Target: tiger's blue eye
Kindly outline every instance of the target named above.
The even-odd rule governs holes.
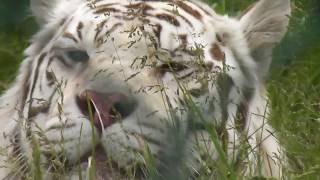
[[[74,61],[77,62],[81,62],[83,63],[88,61],[89,60],[89,56],[86,51],[74,50],[72,51],[68,51],[67,54],[68,58],[69,58]]]

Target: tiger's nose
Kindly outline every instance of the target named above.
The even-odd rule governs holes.
[[[132,114],[135,109],[137,104],[134,98],[130,98],[122,93],[103,93],[92,90],[86,90],[79,95],[76,99],[77,104],[82,113],[92,119],[95,126],[100,132],[104,129],[108,127],[117,121],[123,119]]]

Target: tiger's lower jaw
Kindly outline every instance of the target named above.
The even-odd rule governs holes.
[[[121,179],[125,179],[129,176],[134,179],[143,179],[142,173],[138,172],[139,166],[136,168],[131,165],[128,165],[129,169],[124,169],[123,167],[119,167],[119,165],[107,157],[102,147],[99,145],[94,149],[94,153],[90,152],[91,153],[86,154],[80,158],[78,163],[68,165],[64,168],[56,170],[49,172],[45,175],[43,179],[55,180],[58,179],[67,179],[74,180],[85,179],[108,180]],[[50,168],[49,170],[55,168]]]
[[[71,167],[69,167],[63,172],[51,172],[44,174],[43,179],[53,180],[60,179],[68,179],[73,180],[86,179],[107,180],[119,179],[123,179],[125,173],[121,170],[119,168],[115,167],[106,161],[102,161],[96,160],[93,158],[89,158],[88,161],[77,164]]]

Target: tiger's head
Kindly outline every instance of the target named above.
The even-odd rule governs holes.
[[[270,63],[272,47],[284,36],[288,22],[287,16],[290,12],[289,0],[261,0],[237,19],[218,15],[203,3],[190,1],[148,1],[104,0],[89,1],[81,0],[31,0],[31,8],[40,26],[40,30],[32,39],[30,47],[25,51],[26,58],[22,64],[16,81],[12,86],[0,99],[0,117],[3,128],[1,134],[1,145],[5,152],[0,162],[6,164],[1,170],[1,177],[20,176],[15,172],[11,172],[14,166],[22,167],[21,172],[41,171],[44,178],[73,178],[78,179],[80,175],[86,176],[88,170],[95,163],[96,179],[107,179],[110,174],[109,162],[121,168],[128,168],[140,163],[147,163],[146,153],[157,159],[171,147],[173,142],[172,129],[177,131],[177,136],[183,133],[188,140],[182,152],[188,154],[186,160],[191,167],[197,170],[202,157],[218,158],[218,153],[204,124],[218,131],[224,128],[228,121],[232,121],[239,108],[239,104],[251,97],[261,87]],[[12,164],[8,163],[9,159],[14,159]],[[190,122],[195,125],[190,128]]]

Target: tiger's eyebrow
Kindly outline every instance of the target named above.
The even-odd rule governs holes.
[[[65,32],[62,37],[73,40],[75,43],[78,43],[78,40],[69,32]]]

